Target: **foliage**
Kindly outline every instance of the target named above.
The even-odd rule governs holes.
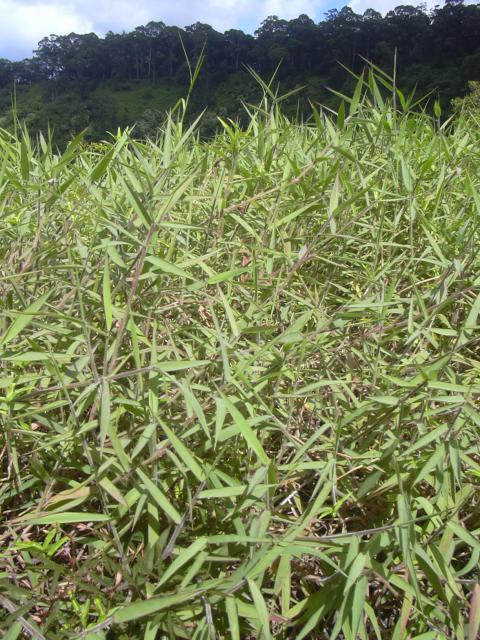
[[[478,124],[478,119],[480,116],[480,82],[476,81],[471,81],[469,84],[469,92],[464,98],[456,98],[451,102],[456,113],[464,111],[465,116],[474,119]]]
[[[0,133],[1,288],[0,361],[3,484],[0,493],[3,523],[0,586],[1,624],[9,639],[24,635],[39,638],[214,638],[476,638],[479,627],[479,425],[480,364],[478,355],[480,182],[478,173],[480,132],[463,117],[441,126],[402,94],[385,73],[369,71],[335,114],[315,111],[311,122],[297,123],[281,114],[281,100],[264,84],[265,97],[243,130],[225,118],[221,133],[206,144],[184,121],[185,101],[168,116],[156,141],[137,141],[125,130],[102,144],[85,145],[79,136],[59,155],[42,136],[36,145],[25,129]]]

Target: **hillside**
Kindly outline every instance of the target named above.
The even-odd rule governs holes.
[[[444,113],[448,112],[451,99],[465,94],[469,81],[480,80],[480,5],[452,0],[428,12],[420,7],[402,5],[384,15],[370,9],[359,15],[349,7],[328,12],[323,21],[316,23],[306,15],[287,21],[272,15],[264,20],[253,36],[234,29],[219,34],[209,24],[196,23],[181,29],[153,21],[128,33],[108,33],[102,38],[94,34],[52,35],[41,40],[32,58],[18,62],[0,61],[0,124],[8,129],[12,124],[12,87],[16,87],[16,107],[19,115],[33,131],[54,129],[56,142],[63,146],[72,135],[87,127],[87,139],[102,140],[107,132],[138,122],[136,135],[154,134],[166,108],[172,107],[189,86],[191,69],[204,54],[203,66],[191,99],[192,113],[197,114],[206,108],[208,113],[203,126],[207,135],[213,133],[217,124],[216,115],[243,118],[243,102],[255,102],[259,97],[257,86],[246,68],[252,69],[264,79],[276,74],[275,83],[284,92],[297,88],[302,89],[285,109],[292,115],[297,111],[311,115],[311,102],[337,108],[338,103],[329,89],[348,93],[353,85],[347,68],[359,74],[368,59],[382,69],[393,71],[395,59],[398,72],[397,82],[407,94],[416,87],[418,95],[430,93],[441,101]]]
[[[1,289],[0,350],[2,485],[0,492],[3,549],[0,559],[0,624],[10,640],[24,636],[42,639],[279,638],[406,639],[477,638],[479,629],[479,399],[480,395],[479,314],[480,129],[478,115],[469,109],[441,125],[438,103],[433,118],[408,101],[389,76],[369,70],[335,116],[317,112],[308,124],[287,119],[269,88],[243,128],[225,121],[221,132],[207,142],[185,123],[184,102],[164,121],[158,141],[139,141],[120,131],[110,143],[86,144],[78,137],[60,154],[41,137],[37,147],[24,129],[0,132]]]

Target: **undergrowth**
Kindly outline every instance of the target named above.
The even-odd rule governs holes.
[[[61,155],[44,137],[34,143],[25,130],[0,133],[0,292],[1,484],[0,622],[4,638],[196,638],[390,638],[394,639],[477,638],[480,621],[479,554],[479,311],[480,131],[465,115],[444,124],[412,104],[385,74],[371,68],[336,114],[317,110],[309,123],[295,123],[281,114],[281,100],[267,85],[261,105],[248,107],[248,127],[222,121],[223,131],[207,142],[183,122],[185,101],[169,115],[157,140],[137,141],[125,130],[103,144],[87,145],[78,136]]]

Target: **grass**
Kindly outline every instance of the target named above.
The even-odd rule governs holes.
[[[0,624],[4,638],[103,638],[150,640],[157,638],[309,638],[476,639],[480,623],[479,544],[480,410],[479,312],[480,129],[470,118],[443,123],[412,106],[385,74],[371,69],[336,114],[315,111],[311,121],[300,125],[281,115],[281,100],[265,86],[265,97],[243,130],[225,120],[222,133],[207,143],[182,122],[186,102],[179,102],[156,141],[134,141],[126,130],[103,144],[85,145],[79,136],[60,155],[43,137],[35,144],[24,130],[0,134],[1,289],[0,346],[1,491]]]

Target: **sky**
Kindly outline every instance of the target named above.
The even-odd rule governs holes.
[[[304,13],[317,21],[322,19],[325,12],[332,8],[339,8],[349,3],[358,14],[371,7],[383,13],[400,4],[410,4],[408,0],[172,0],[0,0],[0,58],[18,60],[31,56],[37,44],[42,38],[51,34],[64,35],[72,32],[81,33],[94,32],[101,36],[110,30],[116,32],[127,31],[153,20],[181,27],[200,21],[210,24],[220,32],[235,27],[251,34],[266,16],[276,15],[281,18],[290,19]],[[428,0],[427,4],[442,4],[443,0]]]

